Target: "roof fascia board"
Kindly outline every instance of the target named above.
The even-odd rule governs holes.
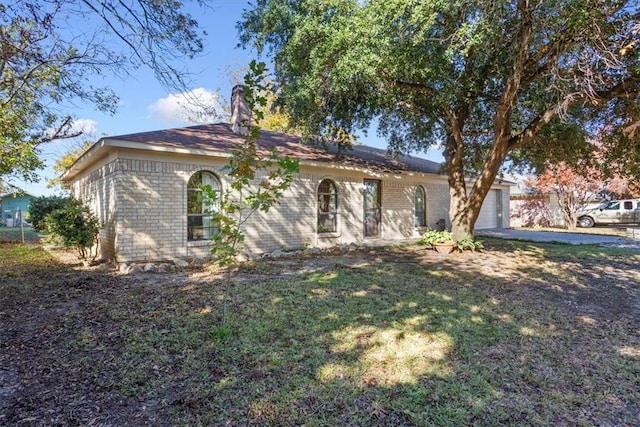
[[[123,148],[146,151],[187,155],[212,156],[225,158],[229,158],[232,154],[216,150],[212,150],[185,148],[157,145],[141,142],[130,141],[114,138],[102,138],[97,142],[86,152],[67,170],[63,176],[64,181],[70,180],[88,166],[97,161],[102,157],[102,153],[111,148]],[[301,160],[299,165],[313,167],[334,169],[357,172],[361,172],[369,175],[386,176],[402,175],[415,176],[445,177],[446,175],[423,172],[407,170],[394,172],[388,171],[378,171],[374,169],[361,167],[354,165],[348,165],[308,160]]]

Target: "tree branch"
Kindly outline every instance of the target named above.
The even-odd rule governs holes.
[[[57,139],[67,139],[79,136],[84,132],[82,130],[78,131],[71,134],[67,134],[65,130],[68,130],[72,124],[72,118],[68,115],[63,121],[54,131],[47,136],[40,139],[39,144],[47,143]]]
[[[519,34],[519,50],[514,62],[512,73],[507,80],[502,96],[496,108],[496,112],[494,120],[494,136],[496,143],[493,148],[510,135],[511,117],[512,110],[520,90],[523,76],[526,64],[529,57],[529,46],[532,34],[532,23],[530,11],[528,9],[528,0],[519,0],[518,5],[521,15],[521,22]]]
[[[602,102],[607,102],[615,98],[630,98],[640,94],[640,74],[635,74],[630,77],[617,84],[609,89],[596,92],[594,97],[584,93],[570,94],[561,102],[543,112],[530,122],[528,126],[520,133],[509,138],[509,149],[521,148],[531,142],[544,126],[545,126],[562,110],[574,105],[583,104],[589,104],[593,106],[599,106]]]

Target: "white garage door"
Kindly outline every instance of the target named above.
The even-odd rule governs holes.
[[[499,196],[500,190],[490,190],[487,195],[484,201],[475,226],[476,229],[485,229],[498,228],[498,218]]]

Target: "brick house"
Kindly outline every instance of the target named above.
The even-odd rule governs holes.
[[[240,118],[244,107],[235,94],[234,88],[232,124],[222,123],[178,128],[102,138],[74,163],[64,177],[74,195],[92,207],[101,222],[100,253],[103,258],[120,262],[172,260],[178,258],[197,258],[209,256],[211,242],[209,238],[213,230],[196,201],[200,184],[211,184],[213,188],[224,189],[228,183],[223,168],[227,162],[229,148],[244,141]],[[415,238],[442,218],[448,219],[449,197],[446,176],[439,174],[440,164],[413,157],[388,158],[384,150],[356,144],[352,150],[340,153],[335,150],[300,143],[299,138],[283,134],[263,131],[257,146],[265,151],[275,147],[283,154],[300,160],[300,171],[279,205],[274,207],[266,214],[256,213],[246,225],[245,251],[259,254],[277,249],[297,249],[308,246],[326,247],[349,243],[361,244],[374,240],[397,241]],[[496,183],[485,200],[476,229],[509,227],[509,186]],[[262,177],[257,175],[255,183],[259,183]]]

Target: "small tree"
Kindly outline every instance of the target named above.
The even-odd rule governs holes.
[[[638,194],[637,187],[633,181],[618,175],[605,174],[602,164],[603,160],[599,152],[595,152],[595,157],[588,162],[582,161],[573,166],[565,162],[560,162],[556,164],[547,163],[543,173],[527,181],[528,185],[539,192],[556,194],[560,208],[566,227],[571,230],[576,229],[577,214],[589,200],[595,197],[604,195],[608,198],[615,198],[634,197]]]
[[[599,193],[604,186],[602,174],[596,169],[588,167],[573,167],[563,162],[556,164],[547,164],[546,170],[537,177],[530,180],[528,184],[540,192],[547,193],[554,193],[558,196],[558,201],[566,227],[571,230],[576,229],[577,214],[583,207],[588,200]]]
[[[97,238],[100,226],[99,221],[95,215],[87,206],[82,204],[79,200],[72,198],[67,204],[60,208],[54,210],[45,217],[46,231],[59,238],[64,246],[76,248],[81,259],[85,260],[91,257],[92,261],[96,257],[97,253],[90,250],[98,244]]]
[[[222,334],[228,333],[227,322],[227,305],[231,282],[232,268],[236,261],[244,240],[244,227],[248,220],[258,211],[265,212],[278,203],[292,182],[294,174],[299,171],[299,162],[288,157],[281,157],[275,149],[266,154],[259,150],[256,143],[260,136],[260,129],[257,124],[263,119],[268,88],[263,82],[263,77],[266,72],[265,64],[251,61],[250,70],[245,77],[245,98],[255,123],[243,123],[248,130],[244,144],[232,150],[232,154],[225,169],[230,179],[228,189],[222,193],[214,192],[209,185],[203,187],[204,201],[211,216],[211,220],[218,228],[212,239],[215,244],[212,250],[214,261],[219,265],[226,268],[226,283],[223,301],[221,329]],[[266,175],[257,186],[252,183],[259,173],[264,171]]]
[[[27,212],[27,219],[32,223],[34,230],[49,233],[53,239],[60,241],[64,246],[77,248],[80,258],[84,260],[90,257],[94,260],[97,253],[91,253],[91,248],[97,245],[97,238],[100,226],[99,221],[90,209],[78,200],[71,197],[52,196],[48,197],[41,197],[32,201]]]

